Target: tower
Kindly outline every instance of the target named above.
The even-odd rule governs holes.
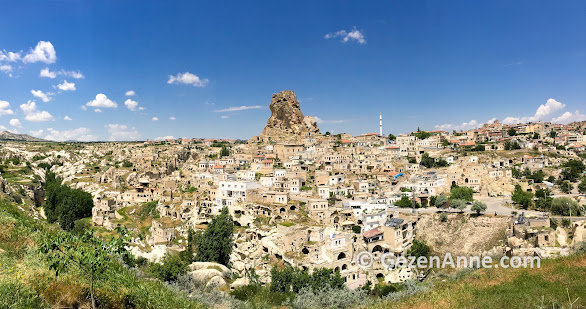
[[[382,121],[382,113],[383,112],[379,113],[379,135],[382,136],[383,136]]]

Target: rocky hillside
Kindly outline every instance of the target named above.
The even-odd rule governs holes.
[[[41,142],[45,141],[45,140],[38,138],[25,134],[18,134],[7,131],[2,131],[4,132],[0,132],[0,141],[14,141],[37,142]]]
[[[267,138],[280,139],[290,137],[304,137],[319,134],[319,129],[314,118],[310,116],[304,116],[302,112],[294,91],[289,90],[285,90],[273,95],[270,104],[271,115],[268,120],[267,124],[260,137],[264,139]]]
[[[478,217],[454,213],[450,213],[446,222],[442,222],[439,215],[435,214],[433,215],[423,216],[417,224],[417,237],[424,240],[437,253],[445,253],[449,252],[453,255],[481,254],[491,250],[496,251],[500,250],[493,248],[503,246],[505,239],[505,233],[510,218],[502,217],[482,216]]]

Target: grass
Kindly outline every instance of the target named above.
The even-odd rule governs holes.
[[[569,298],[574,302],[573,308],[586,307],[586,289],[584,289],[584,279],[586,275],[586,255],[581,254],[556,259],[542,260],[541,268],[533,269],[482,269],[470,272],[466,275],[456,278],[437,276],[433,281],[435,287],[427,292],[421,293],[399,301],[388,301],[377,304],[374,308],[533,308],[537,307],[558,308],[570,308]]]
[[[0,201],[0,259],[0,308],[78,308],[89,308],[89,279],[75,267],[70,267],[56,277],[55,272],[50,270],[38,248],[38,241],[43,235],[54,234],[59,227],[35,220],[8,202]],[[140,270],[123,266],[115,262],[96,282],[97,303],[100,308],[205,308],[201,303],[190,297],[187,293],[158,280],[146,278]]]

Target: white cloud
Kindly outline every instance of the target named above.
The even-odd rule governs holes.
[[[49,102],[52,98],[50,97],[51,93],[45,93],[40,90],[31,90],[31,94],[36,97],[40,98],[43,102]]]
[[[62,75],[71,77],[75,79],[84,79],[85,77],[79,70],[77,71],[63,71],[62,69],[61,73]]]
[[[483,123],[479,123],[475,120],[470,120],[472,121],[462,123],[458,125],[449,124],[435,125],[435,128],[439,130],[443,130],[448,131],[455,130],[459,131],[473,129],[480,127]]]
[[[174,121],[175,119],[176,121],[176,118],[172,116],[170,117],[169,118],[169,119]]]
[[[52,71],[51,72],[49,68],[45,68],[40,71],[39,77],[47,77],[52,79],[57,77],[57,75],[70,77],[76,79],[82,79],[86,77],[78,70],[79,71],[68,71],[64,70],[56,71]]]
[[[41,137],[44,132],[44,130],[42,129],[38,130],[34,131],[34,130],[29,131],[29,133],[33,136],[37,137]]]
[[[7,73],[12,72],[12,66],[10,65],[0,65],[0,71]]]
[[[102,110],[97,108],[93,111],[97,113],[102,113]]]
[[[14,113],[12,109],[10,109],[10,103],[7,101],[0,100],[0,116],[3,115],[13,115]]]
[[[55,50],[53,46],[50,42],[46,41],[39,41],[35,48],[31,50],[28,54],[26,54],[22,60],[25,63],[32,63],[39,62],[50,63],[54,63],[57,59]]]
[[[246,110],[253,109],[260,109],[265,108],[262,106],[257,105],[253,106],[245,106],[231,107],[224,109],[216,110],[213,112],[230,112]]]
[[[130,90],[126,92],[125,95],[128,96],[133,96],[137,93],[134,92],[136,91]]]
[[[64,120],[70,121],[73,119],[71,118],[70,118],[67,114],[64,118]]]
[[[515,117],[506,117],[503,121],[504,124],[514,124],[521,123],[534,122],[542,120],[565,107],[565,104],[559,102],[554,99],[550,98],[545,104],[540,105],[533,116]]]
[[[158,137],[154,138],[154,140],[159,141],[167,140],[168,139],[173,139],[174,141],[175,137],[173,136],[161,136],[163,137]]]
[[[36,106],[36,102],[34,101],[29,100],[28,103],[22,104],[21,103],[20,108],[25,114],[25,120],[33,122],[42,122],[47,121],[54,120],[53,116],[48,112],[46,111],[39,111]]]
[[[5,51],[0,51],[0,61],[4,61],[15,62],[19,60],[21,60],[21,55],[22,51],[20,52],[8,52],[4,50]]]
[[[209,81],[208,79],[200,79],[200,77],[188,72],[184,72],[186,73],[179,73],[175,76],[169,75],[168,84],[178,83],[192,85],[196,87],[205,87]]]
[[[320,118],[316,116],[312,116],[317,124],[328,123],[334,124],[346,122],[345,120],[325,120]]]
[[[355,26],[349,33],[345,30],[340,30],[334,33],[329,33],[324,36],[326,39],[335,38],[341,38],[341,42],[345,43],[351,41],[349,40],[353,40],[361,44],[365,44],[366,42],[365,38],[363,33],[358,30],[357,30]]]
[[[117,107],[117,103],[108,99],[106,95],[101,93],[100,93],[98,94],[97,94],[95,99],[91,101],[86,104],[88,106],[106,108],[115,108]]]
[[[495,118],[493,118],[491,119],[485,123],[489,124],[492,124],[499,119]]]
[[[554,123],[560,123],[565,124],[577,121],[585,121],[586,119],[586,114],[582,114],[578,111],[574,111],[576,113],[566,112],[560,116],[552,119],[551,121]]]
[[[45,139],[57,141],[66,141],[70,140],[83,141],[93,141],[97,140],[97,137],[91,134],[90,135],[91,130],[85,127],[81,127],[76,129],[70,130],[60,131],[49,128],[46,130],[50,133],[45,137]],[[41,133],[42,135],[42,131],[40,129]]]
[[[159,120],[158,117],[152,117],[152,121],[158,121]]]
[[[138,102],[134,101],[130,99],[127,99],[124,103],[127,108],[132,111],[136,111],[138,106]]]
[[[223,115],[219,118],[223,119],[227,119],[230,117],[226,115]]]
[[[131,128],[126,125],[120,124],[107,124],[106,127],[110,135],[110,141],[136,140],[140,138],[141,134],[133,127]]]
[[[70,83],[65,80],[61,84],[57,85],[57,89],[58,88],[63,91],[74,91],[76,90],[75,83]]]
[[[15,119],[11,119],[9,122],[10,125],[14,127],[18,127],[18,128],[22,127],[22,125],[18,118],[17,120],[15,117]]]
[[[52,72],[48,69],[50,68],[45,68],[41,70],[39,76],[41,77],[45,77],[53,79],[56,78],[57,74],[56,72]]]

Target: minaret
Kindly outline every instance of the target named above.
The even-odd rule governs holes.
[[[379,135],[382,137],[383,136],[382,121],[382,113],[383,112],[379,113],[379,127],[380,131]]]

